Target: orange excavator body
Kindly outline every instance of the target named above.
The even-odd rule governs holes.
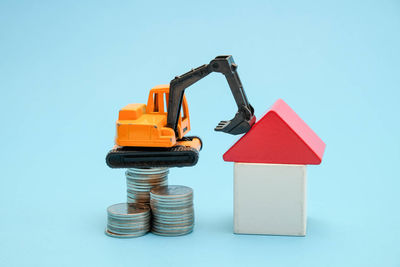
[[[190,141],[186,140],[181,140],[190,129],[190,122],[188,106],[185,95],[183,98],[181,113],[178,120],[177,137],[174,130],[166,126],[167,122],[167,115],[169,96],[169,85],[160,85],[151,89],[149,95],[147,105],[143,104],[129,104],[120,110],[118,119],[116,123],[116,135],[115,142],[117,146],[126,147],[163,147],[167,148],[179,145],[184,146],[190,146],[200,151],[201,141],[196,138]]]

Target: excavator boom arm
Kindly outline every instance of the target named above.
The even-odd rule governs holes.
[[[169,99],[167,114],[167,127],[174,129],[176,133],[178,124],[180,109],[182,105],[183,98],[185,89],[208,75],[211,73],[209,66],[205,64],[184,74],[180,76],[177,76],[170,82]]]
[[[170,83],[168,110],[167,119],[167,127],[172,128],[176,133],[178,124],[180,110],[182,103],[185,89],[205,77],[212,72],[218,72],[224,74],[228,82],[236,103],[238,107],[238,111],[233,119],[228,121],[221,121],[214,130],[220,131],[235,135],[245,133],[251,128],[255,121],[254,111],[253,107],[249,104],[238,74],[236,70],[237,67],[231,55],[227,56],[218,56],[209,63],[192,70],[180,76],[176,76]]]

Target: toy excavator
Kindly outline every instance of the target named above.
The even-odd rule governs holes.
[[[119,117],[116,123],[116,131],[115,146],[108,154],[106,158],[107,165],[112,168],[128,168],[175,167],[194,166],[197,162],[202,145],[201,138],[185,136],[190,131],[190,124],[188,106],[184,93],[185,89],[213,72],[223,73],[227,80],[237,105],[238,110],[234,118],[228,121],[222,121],[216,126],[215,130],[235,135],[245,133],[249,130],[255,122],[254,109],[249,103],[236,70],[237,66],[231,55],[227,56],[218,56],[210,62],[174,78],[169,85],[159,85],[150,90],[147,104],[130,104],[119,110]]]

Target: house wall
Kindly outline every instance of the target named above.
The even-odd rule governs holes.
[[[304,236],[306,233],[306,165],[264,164],[242,163],[234,163],[234,232],[238,234],[259,234]]]

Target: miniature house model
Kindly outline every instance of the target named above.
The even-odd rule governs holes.
[[[238,141],[224,154],[223,159],[230,162],[234,162],[234,233],[243,234],[259,234],[304,236],[306,232],[306,164],[320,164],[325,150],[325,144],[301,118],[282,100],[278,100],[264,116]]]

